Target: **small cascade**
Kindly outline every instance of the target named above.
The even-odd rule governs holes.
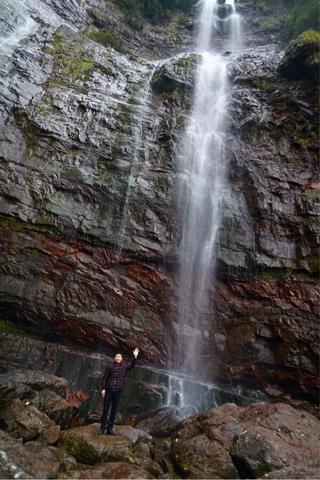
[[[32,33],[36,30],[37,25],[28,12],[26,3],[22,0],[0,0],[0,91],[1,95],[6,96],[8,95],[7,90],[9,87],[8,75],[14,52],[20,42],[27,38]]]
[[[125,240],[127,228],[130,221],[130,209],[132,196],[136,187],[137,178],[139,174],[141,159],[146,147],[144,143],[144,129],[146,122],[150,119],[150,114],[152,95],[151,83],[156,66],[153,65],[147,79],[140,90],[137,97],[137,106],[133,118],[133,151],[129,175],[128,178],[124,204],[122,210],[122,216],[120,226],[117,237],[116,246],[117,244],[120,254],[125,245]]]
[[[36,22],[32,19],[27,10],[25,2],[22,0],[0,0],[0,43],[1,47],[0,52],[0,66],[2,66],[9,61],[12,54],[17,45],[33,31],[36,26]]]
[[[238,49],[242,47],[242,41],[243,37],[242,30],[242,19],[241,15],[237,12],[235,1],[233,0],[232,5],[232,12],[229,19],[230,25],[230,36],[231,38],[229,48],[232,50]]]
[[[184,383],[182,377],[178,377],[170,374],[168,376],[169,381],[168,384],[168,392],[167,405],[170,406],[175,406],[179,408],[180,409],[184,407],[185,407],[184,388]]]

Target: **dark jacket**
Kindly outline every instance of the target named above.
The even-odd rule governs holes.
[[[112,366],[107,366],[104,373],[101,384],[101,389],[104,389],[108,391],[122,391],[124,387],[125,378],[127,373],[130,369],[134,368],[136,364],[136,358],[133,358],[130,364],[127,364],[123,362],[119,363],[113,362]]]

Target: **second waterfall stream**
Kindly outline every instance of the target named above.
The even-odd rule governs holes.
[[[177,368],[190,374],[197,372],[201,366],[200,362],[202,347],[206,340],[208,321],[212,322],[212,305],[209,310],[209,289],[213,285],[217,251],[218,234],[221,221],[221,203],[227,187],[227,158],[228,110],[230,106],[231,90],[228,79],[227,58],[223,53],[238,48],[241,44],[241,17],[236,11],[236,6],[233,1],[202,0],[198,7],[196,49],[199,56],[195,81],[192,109],[180,145],[178,157],[178,165],[180,180],[179,190],[178,213],[182,226],[182,233],[180,249],[180,268],[178,280],[179,290],[179,311],[178,334],[179,351]],[[224,49],[220,54],[216,49],[215,44],[218,37]]]

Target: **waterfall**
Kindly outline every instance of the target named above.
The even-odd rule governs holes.
[[[121,222],[118,234],[118,238],[116,243],[119,249],[120,253],[124,247],[124,241],[126,237],[126,231],[130,222],[129,211],[132,195],[136,186],[136,183],[139,172],[140,162],[141,156],[145,148],[143,141],[143,132],[146,121],[150,119],[151,95],[152,97],[151,81],[156,67],[156,63],[152,68],[151,72],[139,92],[137,102],[137,107],[133,119],[133,152],[129,176],[128,178],[124,204],[123,206]]]
[[[178,329],[179,341],[178,368],[193,373],[202,366],[198,360],[202,353],[202,347],[209,335],[207,325],[211,322],[209,292],[214,280],[218,232],[221,221],[221,204],[226,186],[227,153],[226,148],[227,122],[228,105],[231,93],[228,81],[227,63],[224,57],[213,51],[212,44],[215,36],[222,32],[219,25],[222,21],[230,23],[229,40],[235,49],[241,33],[240,19],[233,1],[222,2],[218,0],[202,0],[199,6],[198,27],[196,44],[200,59],[197,68],[192,111],[182,139],[178,157],[180,177],[178,210],[182,225],[182,233],[180,249],[179,292],[179,320]],[[220,17],[222,6],[227,14],[225,18]]]
[[[0,0],[0,87],[2,95],[6,95],[6,90],[8,81],[7,77],[13,54],[15,49],[22,40],[29,36],[32,32],[36,30],[37,25],[30,15],[23,0]]]
[[[0,0],[0,47],[1,45],[0,54],[0,67],[9,60],[14,50],[20,41],[25,38],[33,31],[36,26],[36,24],[27,11],[25,3],[21,0]]]

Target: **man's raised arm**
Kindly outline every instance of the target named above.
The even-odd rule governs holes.
[[[139,353],[139,349],[137,348],[136,347],[133,351],[133,358],[130,363],[131,364],[127,365],[126,370],[127,372],[135,367],[137,360],[138,355]]]

